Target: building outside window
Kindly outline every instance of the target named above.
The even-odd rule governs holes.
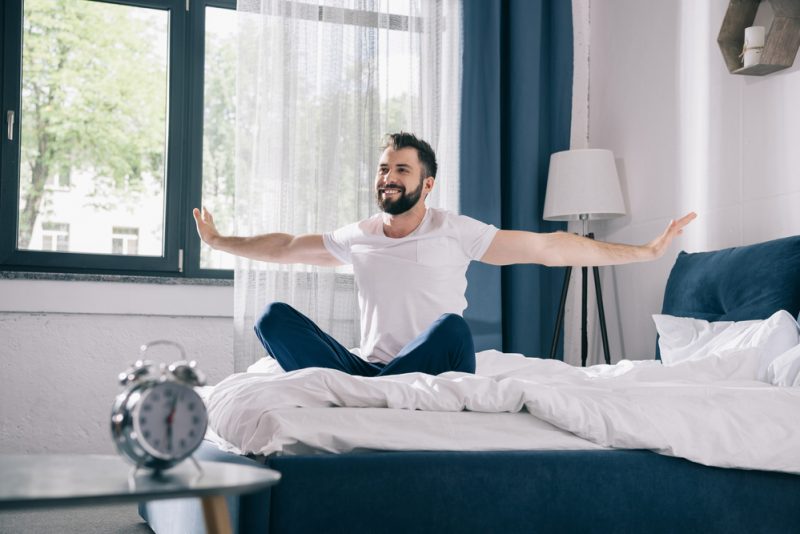
[[[43,222],[41,230],[41,249],[43,250],[64,252],[69,251],[69,224],[53,222]]]
[[[139,229],[130,227],[113,227],[112,234],[112,254],[118,254],[135,255],[137,254],[139,234]]]

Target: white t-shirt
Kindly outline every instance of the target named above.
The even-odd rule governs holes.
[[[467,305],[465,294],[467,283],[465,274],[470,261],[480,259],[489,247],[498,229],[469,217],[438,209],[428,208],[421,224],[410,234],[402,238],[389,238],[384,233],[381,213],[323,235],[324,245],[331,254],[344,263],[353,265],[361,314],[361,353],[368,361],[389,363],[404,346],[427,328],[444,313],[462,314]]]

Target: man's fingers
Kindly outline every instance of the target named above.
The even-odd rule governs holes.
[[[694,212],[690,212],[690,213],[677,220],[672,219],[668,227],[666,233],[668,234],[673,233],[677,235],[683,234],[682,233],[683,228],[693,221],[698,215]]]
[[[686,215],[677,221],[677,224],[679,228],[683,228],[684,227],[694,220],[697,216],[698,215],[694,212],[690,212],[690,213]]]

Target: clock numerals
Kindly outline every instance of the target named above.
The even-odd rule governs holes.
[[[203,404],[195,392],[179,384],[167,382],[155,385],[149,393],[143,396],[138,416],[138,421],[145,447],[148,452],[166,460],[184,457],[197,447],[204,436],[206,421],[205,411],[197,408]]]

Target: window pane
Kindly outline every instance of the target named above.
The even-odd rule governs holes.
[[[236,14],[234,10],[206,7],[206,18],[204,90],[203,166],[202,204],[212,212],[218,230],[224,234],[229,234],[233,232],[235,152],[235,72],[237,63]],[[202,243],[200,268],[214,268],[231,269],[235,266],[233,256],[213,250]]]
[[[112,232],[112,254],[137,255],[138,243],[139,229],[130,227],[113,227]]]
[[[130,227],[142,229],[135,238],[142,256],[163,256],[165,178],[167,115],[168,11],[79,0],[24,0],[23,31],[20,187],[17,245],[19,249],[36,250],[54,249],[81,253],[137,253],[137,246],[125,246],[125,237],[120,252],[112,237],[114,227]],[[47,229],[45,221],[55,217],[67,227],[67,233]]]

